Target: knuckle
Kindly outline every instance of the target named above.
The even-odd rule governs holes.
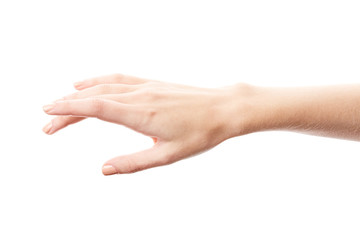
[[[150,107],[152,106],[147,106],[144,108],[138,109],[137,114],[139,117],[131,123],[131,128],[134,129],[135,129],[140,132],[149,132],[149,130],[156,120],[157,116],[159,113],[159,111],[155,108]]]
[[[150,92],[149,88],[141,88],[143,89],[139,89],[138,92],[140,95],[146,96],[150,94]]]
[[[138,131],[143,132],[147,132],[148,130],[153,124],[156,120],[155,119],[159,113],[158,110],[149,106],[148,106],[144,109],[139,110],[139,115],[142,117],[139,117],[136,121],[132,122],[132,127]]]
[[[129,159],[129,158],[125,160],[124,169],[123,167],[122,172],[127,173],[134,173],[139,171],[143,169],[142,168],[138,163],[136,160],[132,159]]]
[[[141,90],[140,93],[143,98],[148,101],[153,101],[158,100],[161,96],[161,94],[157,89],[153,88],[145,88]]]
[[[145,126],[147,126],[152,123],[158,114],[158,110],[154,108],[153,108],[150,107],[146,109],[145,112],[142,124]]]
[[[120,81],[126,76],[123,74],[118,73],[111,75],[111,79],[112,78],[115,80]]]
[[[91,104],[92,112],[95,117],[99,117],[103,116],[104,110],[104,101],[102,99],[98,98],[92,98],[91,100]]]
[[[58,111],[64,112],[62,111],[67,112],[71,115],[72,115],[74,111],[73,106],[71,103],[73,101],[69,100],[63,100],[65,101],[61,101],[54,104],[56,104],[56,108],[60,110]]]

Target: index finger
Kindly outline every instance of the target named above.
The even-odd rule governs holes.
[[[67,100],[59,101],[49,105],[44,106],[44,110],[47,114],[52,115],[64,116],[85,117],[94,117],[106,121],[123,125],[138,131],[139,125],[143,118],[143,111],[136,106],[127,104],[120,103],[113,101],[105,99],[95,98],[87,98],[85,99]]]

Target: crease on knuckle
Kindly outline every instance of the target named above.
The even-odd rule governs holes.
[[[126,173],[134,173],[139,171],[143,169],[142,168],[139,163],[135,160],[130,158],[126,158],[125,161],[124,167],[121,171],[121,172]]]
[[[104,112],[104,101],[102,99],[98,98],[92,98],[91,101],[92,115],[95,117],[101,118],[103,116]]]

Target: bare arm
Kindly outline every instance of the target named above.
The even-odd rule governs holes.
[[[252,101],[254,105],[254,121],[250,131],[273,130],[285,130],[296,131],[309,134],[353,140],[360,140],[360,85],[336,85],[334,86],[302,87],[284,88],[269,88],[253,87],[253,98],[258,100]]]
[[[322,87],[284,88],[267,88],[241,84],[215,89],[201,88],[161,82],[117,74],[86,80],[74,85],[78,91],[59,100],[52,104],[44,106],[44,111],[50,115],[58,115],[51,122],[44,127],[44,132],[51,134],[69,125],[80,121],[88,117],[93,117],[125,126],[152,138],[154,142],[154,147],[136,153],[116,157],[106,162],[103,167],[103,174],[108,175],[119,173],[130,173],[158,166],[169,164],[205,151],[229,138],[254,132],[270,130],[285,130],[298,131],[311,134],[356,140],[360,140],[360,85],[327,86]]]

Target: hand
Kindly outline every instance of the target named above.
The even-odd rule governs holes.
[[[86,80],[75,84],[75,88],[79,91],[67,96],[49,105],[44,106],[44,111],[50,115],[59,115],[43,128],[46,133],[51,134],[69,125],[80,121],[88,117],[95,117],[102,120],[123,125],[154,139],[154,147],[143,151],[128,155],[116,157],[106,162],[103,167],[103,174],[108,175],[119,173],[130,173],[158,166],[169,164],[202,152],[211,148],[233,136],[246,133],[246,113],[243,118],[244,121],[232,120],[235,111],[239,111],[239,88],[242,92],[248,87],[242,83],[234,86],[215,89],[199,88],[144,79],[118,74]]]

